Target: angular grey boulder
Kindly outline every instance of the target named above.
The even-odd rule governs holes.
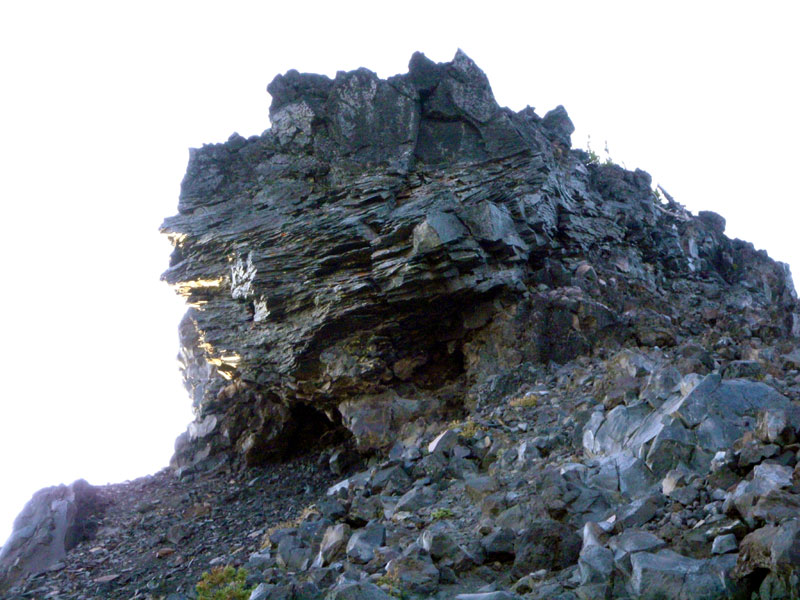
[[[630,582],[631,591],[638,600],[661,600],[667,598],[675,600],[746,600],[749,595],[746,587],[731,578],[731,573],[736,563],[736,555],[727,555],[705,560],[687,558],[669,550],[662,550],[654,554],[644,552],[636,553],[631,557],[632,571]]]
[[[476,564],[475,558],[462,546],[458,543],[445,523],[435,523],[421,534],[418,543],[440,566],[448,566],[456,572],[463,571]]]
[[[386,533],[385,527],[378,522],[371,522],[361,529],[353,533],[347,542],[346,549],[346,554],[354,563],[365,564],[372,560],[375,556],[375,551],[384,544]]]
[[[756,466],[753,470],[753,476],[751,480],[741,481],[726,497],[724,509],[730,512],[734,510],[752,527],[758,518],[764,519],[766,511],[762,501],[781,489],[791,487],[793,482],[792,478],[793,472],[791,468],[776,464],[764,463]],[[785,517],[793,516],[797,508],[796,502],[789,510]],[[780,503],[774,508],[779,508]],[[768,519],[774,521],[779,519]]]
[[[346,523],[341,523],[329,527],[325,532],[319,550],[318,554],[312,565],[314,567],[322,567],[330,563],[340,554],[344,554],[350,533],[350,528]]]
[[[400,589],[412,594],[416,594],[427,597],[433,594],[438,588],[440,574],[429,553],[417,544],[412,542],[403,552],[400,556],[391,560],[386,566],[386,574]]]
[[[93,517],[103,510],[104,504],[96,489],[84,480],[79,480],[68,486],[61,485],[43,489],[35,493],[14,522],[12,534],[0,551],[0,591],[6,589],[22,578],[54,568],[65,558],[67,552],[93,533]]]
[[[581,539],[571,528],[564,524],[550,519],[540,519],[531,523],[530,527],[524,531],[517,537],[515,545],[515,555],[512,573],[518,577],[540,569],[555,570],[560,570],[577,563],[582,543]]]
[[[685,465],[701,475],[708,472],[711,460],[716,452],[729,449],[746,432],[755,430],[763,411],[780,411],[794,419],[795,427],[800,426],[800,416],[787,398],[763,383],[741,380],[724,380],[717,374],[710,374],[685,396],[676,395],[654,410],[644,402],[629,406],[619,405],[606,414],[595,412],[583,431],[583,448],[592,456],[613,456],[627,451],[634,456],[643,456],[653,476],[662,477],[680,465]]]
[[[740,543],[735,573],[737,577],[744,577],[759,569],[769,570],[782,580],[795,586],[800,579],[800,519],[792,519],[778,526],[774,525],[768,525],[751,532]]]
[[[325,596],[325,600],[393,600],[393,597],[371,582],[364,580],[365,581],[343,583],[335,587]]]

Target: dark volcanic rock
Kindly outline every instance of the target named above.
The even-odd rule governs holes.
[[[7,572],[5,598],[192,598],[200,574],[218,565],[246,566],[254,598],[632,598],[797,598],[800,579],[800,342],[800,309],[787,267],[725,234],[725,219],[713,213],[690,214],[663,190],[654,194],[648,173],[597,162],[569,144],[574,127],[562,106],[540,118],[531,107],[515,113],[496,104],[486,76],[460,51],[451,63],[437,64],[415,53],[406,74],[383,80],[364,68],[330,78],[291,71],[270,83],[272,128],[262,134],[192,151],[177,214],[162,226],[176,247],[165,276],[191,306],[180,326],[181,362],[197,418],[176,441],[172,472],[101,489],[105,513],[78,498],[85,488],[53,488],[39,493],[20,518],[0,561]]]
[[[764,341],[787,335],[797,328],[797,305],[787,269],[745,243],[724,237],[724,219],[710,212],[694,217],[671,199],[665,205],[654,195],[648,173],[591,163],[584,152],[568,150],[573,126],[562,106],[539,118],[530,107],[517,113],[498,106],[486,77],[460,50],[451,63],[436,64],[419,54],[412,56],[408,73],[383,80],[364,68],[330,78],[291,71],[270,83],[272,129],[246,140],[236,134],[227,142],[192,151],[176,214],[161,226],[176,247],[164,279],[175,286],[191,306],[180,328],[182,371],[198,417],[177,448],[174,465],[209,465],[240,456],[250,465],[280,456],[303,436],[298,424],[313,421],[314,436],[349,428],[362,449],[389,446],[407,422],[463,408],[463,397],[473,403],[484,379],[529,363],[564,362],[602,347],[630,344],[666,347],[714,326],[746,328]],[[723,312],[710,309],[709,303],[727,303]]]

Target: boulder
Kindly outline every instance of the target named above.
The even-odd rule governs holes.
[[[582,543],[581,538],[575,533],[573,529],[562,523],[548,519],[540,519],[533,522],[530,527],[517,536],[515,544],[515,558],[512,573],[519,576],[541,569],[554,570],[559,570],[577,563]]]
[[[800,575],[800,519],[793,519],[778,525],[767,525],[747,534],[739,545],[739,551],[735,573],[736,577],[744,577],[759,569],[769,570],[779,578],[787,582],[797,582]]]
[[[346,554],[349,559],[355,563],[360,564],[365,564],[372,560],[375,556],[376,550],[385,543],[386,533],[385,527],[378,522],[368,523],[364,528],[354,531],[347,542],[346,549]]]
[[[664,598],[673,598],[677,600],[720,600],[735,599],[744,600],[749,598],[747,587],[732,579],[730,575],[736,563],[736,555],[725,555],[711,559],[701,560],[684,557],[670,550],[661,550],[656,553],[640,552],[631,556],[632,572],[630,582],[631,590],[635,597],[644,600],[656,600]]]
[[[583,549],[580,554],[578,561],[578,565],[581,586],[596,585],[611,586],[613,581],[612,576],[614,569],[614,554],[610,549],[597,545],[592,545]],[[601,595],[605,596],[605,592]]]
[[[631,556],[639,552],[654,552],[666,547],[666,542],[657,536],[647,531],[631,528],[611,538],[608,543],[608,547],[613,551],[615,564],[616,568],[627,577],[629,578],[632,572],[631,560]]]
[[[457,432],[451,429],[448,429],[437,436],[434,440],[430,442],[427,448],[429,453],[433,453],[440,452],[448,456],[458,443],[459,436]]]
[[[698,474],[708,473],[713,456],[719,451],[728,449],[747,432],[755,431],[761,412],[768,410],[796,414],[788,399],[764,383],[741,380],[722,380],[718,374],[710,374],[686,395],[673,397],[654,410],[644,402],[629,406],[619,405],[606,414],[595,412],[583,430],[583,448],[593,456],[615,455],[627,450],[635,456],[645,455],[645,463],[653,475],[662,477],[680,465],[688,466]]]
[[[95,529],[96,517],[103,511],[105,504],[98,491],[84,480],[79,480],[68,486],[62,485],[47,488],[37,491],[14,521],[12,533],[0,550],[0,592],[25,577],[59,567],[69,551],[85,539],[90,539]]]
[[[439,571],[428,553],[416,544],[411,544],[399,557],[391,560],[386,567],[386,574],[400,589],[412,594],[432,595],[438,588],[439,580]]]
[[[498,484],[494,477],[487,475],[479,475],[481,476],[469,477],[465,480],[465,491],[468,496],[473,502],[478,503],[484,498],[498,490]]]
[[[415,513],[421,509],[432,505],[436,500],[436,494],[435,489],[431,486],[425,486],[423,487],[414,487],[400,497],[395,507],[396,512],[405,511]]]
[[[734,534],[727,534],[716,536],[713,541],[711,550],[712,554],[724,554],[737,551],[738,547],[738,543]]]
[[[359,582],[346,581],[330,590],[325,596],[325,600],[391,600],[394,598],[373,583],[364,580]]]
[[[350,535],[350,527],[346,524],[338,524],[329,527],[325,532],[319,550],[319,552],[313,564],[314,567],[322,567],[332,562],[339,554],[343,554]]]
[[[311,566],[314,558],[313,549],[296,535],[284,535],[277,544],[276,553],[276,562],[282,567],[288,570],[295,571],[301,571],[305,570]]]
[[[515,548],[516,536],[513,530],[506,527],[496,527],[480,541],[485,555],[486,560],[493,561],[504,562],[513,561],[515,557]]]
[[[657,495],[653,495],[635,500],[628,504],[622,506],[617,510],[615,525],[620,531],[627,528],[635,528],[644,525],[654,517],[659,507],[663,501],[661,496]]]
[[[791,411],[769,408],[764,410],[759,414],[755,432],[756,437],[766,444],[778,444],[782,446],[790,444],[795,441],[797,432],[800,427],[800,418],[798,418],[796,409],[793,406]]]
[[[728,513],[734,510],[752,527],[755,523],[757,518],[765,516],[770,505],[780,506],[782,502],[775,502],[776,497],[772,494],[792,485],[793,469],[778,464],[764,463],[756,466],[753,471],[753,476],[751,480],[742,481],[726,496],[724,508]],[[793,512],[800,504],[796,501],[792,502],[793,493],[785,497],[789,504],[787,517]],[[767,505],[760,503],[767,498],[770,498]]]
[[[475,558],[462,546],[456,540],[445,523],[436,523],[424,531],[420,537],[418,542],[421,548],[427,552],[441,566],[448,566],[456,572],[464,571],[476,563]]]

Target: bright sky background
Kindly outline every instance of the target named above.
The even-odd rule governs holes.
[[[642,167],[690,210],[715,210],[727,218],[729,236],[744,238],[800,271],[800,253],[796,239],[800,201],[796,180],[800,158],[798,2],[641,2],[592,1],[458,2],[218,2],[184,1],[18,2],[0,7],[0,136],[2,315],[0,423],[0,543],[7,537],[14,517],[37,488],[83,477],[96,484],[131,479],[165,467],[175,438],[190,420],[189,401],[181,385],[177,365],[177,326],[183,307],[159,277],[168,264],[169,246],[156,231],[164,217],[174,214],[189,147],[226,140],[234,130],[247,137],[269,127],[266,86],[275,74],[291,69],[329,74],[364,66],[384,77],[405,71],[412,52],[419,49],[438,62],[450,60],[459,46],[488,74],[498,102],[517,110],[532,104],[540,115],[563,103],[577,127],[572,145],[585,148],[588,134],[600,154],[606,140],[612,157],[629,168]]]

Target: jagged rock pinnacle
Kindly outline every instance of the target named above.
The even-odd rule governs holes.
[[[51,488],[33,497],[0,556],[0,588],[21,597],[140,597],[145,592],[187,600],[200,571],[219,563],[248,564],[254,598],[454,598],[462,600],[532,598],[795,598],[799,576],[800,309],[788,269],[746,243],[725,237],[725,218],[709,211],[694,216],[664,191],[653,191],[649,174],[603,163],[569,145],[574,126],[561,105],[540,118],[531,107],[517,112],[498,106],[486,75],[460,50],[450,63],[437,64],[416,52],[407,73],[383,80],[365,68],[328,77],[290,71],[270,83],[272,127],[262,134],[192,150],[176,214],[161,226],[175,247],[164,278],[185,297],[190,307],[180,326],[182,371],[197,416],[177,442],[170,473],[106,489]],[[343,476],[366,455],[373,463],[324,491],[333,475]],[[109,499],[102,528],[92,531],[103,507],[79,499]],[[257,466],[288,457],[290,464]],[[294,524],[275,522],[299,514]]]
[[[783,268],[743,244],[726,239],[717,216],[694,217],[674,203],[665,209],[653,193],[648,173],[592,164],[585,153],[570,149],[571,121],[561,105],[540,119],[530,107],[517,113],[497,105],[486,75],[460,50],[450,63],[436,64],[418,52],[411,57],[408,73],[383,80],[367,69],[337,73],[335,78],[289,71],[270,82],[272,127],[262,135],[193,150],[179,201],[179,214],[166,220],[163,227],[176,249],[164,279],[178,288],[192,306],[180,327],[184,376],[198,416],[178,445],[175,464],[184,467],[240,457],[255,463],[290,451],[300,421],[313,420],[317,428],[348,429],[362,449],[387,446],[408,421],[477,403],[485,377],[528,363],[564,362],[602,346],[677,344],[703,323],[685,302],[703,303],[709,284],[721,293],[740,295],[775,335],[788,334],[793,328],[790,290]],[[661,300],[680,289],[675,303]]]

